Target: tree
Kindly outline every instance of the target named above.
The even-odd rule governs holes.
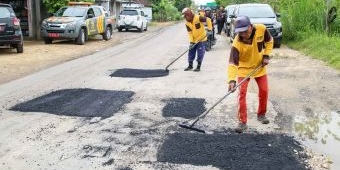
[[[43,2],[45,6],[48,10],[48,12],[53,13],[55,13],[57,10],[66,5],[71,1],[69,0],[43,0]],[[75,0],[75,2],[81,2],[79,1],[86,2],[95,2],[95,0]]]
[[[172,4],[175,2],[168,0],[151,0],[152,5],[153,15],[155,20],[158,21],[164,22],[167,21],[179,20],[181,15],[180,14],[178,11],[178,9]]]
[[[180,11],[186,7],[190,7],[192,2],[190,1],[192,0],[174,0],[174,5],[178,10],[179,11]]]

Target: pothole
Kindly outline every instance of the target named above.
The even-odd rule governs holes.
[[[165,141],[158,152],[157,157],[157,161],[162,162],[180,164],[190,164],[200,166],[206,166],[211,165],[223,169],[236,169],[240,170],[257,169],[273,169],[273,167],[280,167],[280,169],[308,169],[305,163],[307,157],[299,143],[292,137],[278,134],[227,134],[215,134],[211,135],[195,133],[175,133],[167,136]]]
[[[166,103],[166,106],[163,108],[162,113],[164,117],[180,117],[188,119],[196,117],[200,115],[206,110],[205,107],[205,99],[199,98],[169,98],[171,99],[166,99],[162,101]]]
[[[132,102],[132,97],[135,93],[131,91],[114,91],[108,90],[86,89],[66,89],[64,90],[58,90],[31,100],[26,102],[15,105],[9,109],[14,111],[29,112],[43,112],[58,115],[74,116],[85,117],[99,117],[104,118],[111,117],[115,113],[121,110],[125,104]]]

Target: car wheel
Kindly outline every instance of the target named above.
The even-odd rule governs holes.
[[[122,28],[118,28],[118,32],[122,32]]]
[[[112,39],[111,38],[112,32],[110,27],[108,26],[107,26],[103,35],[103,39],[106,40]]]
[[[274,44],[275,49],[276,48],[280,48],[281,44],[282,43],[278,44]]]
[[[44,40],[45,44],[51,44],[53,40],[49,38],[45,38]]]
[[[144,30],[145,31],[149,30],[148,29],[148,27],[147,24]]]
[[[16,48],[18,54],[19,53],[23,53],[23,44],[18,44]]]
[[[85,30],[84,29],[80,29],[78,37],[76,41],[76,44],[80,45],[84,45],[85,43]]]
[[[230,37],[230,29],[226,29],[227,38],[228,37]]]
[[[140,28],[138,28],[139,33],[140,32],[143,32],[143,23]]]

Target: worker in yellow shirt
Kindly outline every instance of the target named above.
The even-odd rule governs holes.
[[[184,71],[192,70],[193,68],[193,61],[195,60],[196,54],[197,52],[197,65],[196,69],[193,70],[196,71],[200,71],[205,52],[205,44],[207,40],[207,34],[212,34],[212,24],[210,18],[196,14],[194,14],[192,10],[189,8],[184,8],[182,11],[183,17],[185,18],[186,22],[186,28],[188,32],[190,44],[190,49],[188,55],[188,61],[189,65],[188,66]],[[208,32],[206,33],[204,25],[205,21],[207,24],[208,28]]]
[[[202,9],[200,9],[199,14],[201,16],[205,16],[205,11],[202,7]]]
[[[259,104],[257,112],[257,119],[263,124],[268,124],[269,121],[266,117],[268,94],[268,84],[266,66],[269,62],[271,53],[273,48],[273,39],[265,25],[261,24],[251,24],[250,19],[246,16],[238,16],[235,21],[235,33],[238,33],[234,39],[230,53],[228,68],[228,80],[229,90],[235,90],[236,81],[240,82],[260,64],[263,66],[250,77],[254,78],[258,86],[259,92],[258,93]],[[250,80],[249,78],[239,86],[238,105],[238,113],[239,123],[235,130],[236,132],[241,133],[247,129],[247,110],[246,97],[248,84]]]

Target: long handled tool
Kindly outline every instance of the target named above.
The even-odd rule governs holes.
[[[180,55],[169,64],[166,66],[165,71],[169,72],[168,68],[175,62],[190,50],[192,49],[205,38],[207,37],[205,35],[204,37],[200,39],[197,43],[193,44],[190,48],[186,50]]]
[[[197,131],[198,132],[205,133],[205,131],[197,128],[193,127],[200,119],[205,117],[213,108],[223,100],[230,94],[234,92],[236,90],[231,90],[227,93],[212,106],[207,110],[199,116],[189,125],[187,124],[189,120],[179,124],[180,127],[185,128],[191,130]],[[238,88],[241,85],[256,72],[263,66],[261,64],[258,66],[250,73],[240,82],[234,87],[234,89]]]

